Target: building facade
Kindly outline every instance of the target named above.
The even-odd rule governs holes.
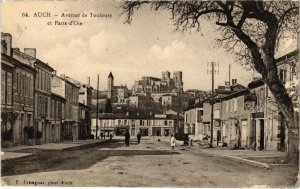
[[[93,88],[90,85],[88,80],[88,84],[84,84],[80,83],[79,96],[79,139],[83,139],[90,138],[91,132],[91,114],[92,92]]]
[[[65,75],[61,75],[61,76],[65,81],[65,94],[66,98],[65,113],[65,118],[63,121],[63,125],[62,132],[63,140],[75,140],[79,139],[79,93],[80,85],[73,83],[74,80],[68,77],[65,77]]]
[[[65,85],[66,87],[65,80],[54,74],[53,75],[51,79],[51,111],[50,115],[51,121],[51,127],[55,129],[52,132],[53,138],[52,136],[54,142],[61,141],[64,139],[64,135],[63,137],[64,132],[63,127],[64,129],[65,112],[66,104]],[[59,137],[59,139],[56,138]]]
[[[174,128],[177,123],[177,119],[173,116],[169,115],[157,115],[159,114],[148,116],[130,115],[122,114],[104,113],[99,115],[99,127],[98,138],[101,132],[108,136],[110,132],[118,136],[124,134],[125,130],[128,130],[131,136],[136,136],[139,131],[143,136],[168,136],[174,133]]]
[[[36,58],[35,64],[34,62],[36,72],[37,72],[35,84],[35,127],[37,131],[41,131],[42,133],[42,142],[44,143],[48,143],[53,141],[53,140],[52,136],[55,135],[51,133],[56,129],[53,128],[53,124],[51,124],[50,111],[51,113],[51,82],[52,72],[55,70],[47,64],[37,59]],[[35,49],[33,49],[32,57],[33,56],[35,56]]]
[[[179,71],[174,72],[173,77],[172,79],[169,71],[164,71],[166,72],[162,72],[162,76],[161,78],[151,77],[145,76],[140,79],[142,80],[135,81],[133,86],[132,89],[132,94],[146,92],[150,93],[155,92],[182,92],[183,90],[183,86],[182,73],[183,72]]]
[[[34,111],[34,84],[36,72],[33,66],[34,59],[28,59],[25,53],[20,53],[18,49],[12,49],[12,36],[7,33],[1,33],[1,100],[1,114],[3,118],[7,115],[14,115],[14,120],[13,126],[11,121],[4,120],[4,127],[2,127],[1,131],[9,129],[12,129],[13,132],[12,141],[14,145],[22,145],[26,144],[27,138],[24,129],[26,126],[31,127],[33,126]]]

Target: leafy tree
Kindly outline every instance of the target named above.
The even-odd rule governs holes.
[[[11,111],[6,108],[4,108],[1,113],[2,124],[4,125],[4,130],[1,135],[2,137],[2,139],[9,141],[12,139],[13,135],[13,134],[15,123],[17,119],[19,114],[16,112]]]
[[[262,1],[258,0],[248,1],[235,1],[224,0],[220,1],[132,1],[122,3],[121,8],[125,17],[125,23],[131,23],[135,11],[139,10],[140,7],[148,4],[153,11],[170,11],[175,28],[179,31],[195,30],[200,31],[202,22],[209,22],[215,25],[220,34],[216,39],[218,47],[223,47],[229,52],[235,54],[237,59],[242,63],[252,66],[256,71],[262,75],[262,79],[268,86],[272,94],[275,98],[281,112],[284,116],[288,123],[288,133],[289,143],[287,160],[297,160],[299,156],[297,147],[299,132],[298,126],[296,125],[295,114],[292,101],[285,87],[279,80],[275,55],[278,49],[281,40],[288,38],[296,38],[299,31],[298,17],[299,11],[299,1]]]

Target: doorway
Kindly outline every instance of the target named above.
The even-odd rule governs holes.
[[[259,120],[260,124],[260,148],[258,149],[263,150],[264,150],[264,120],[262,119]]]
[[[221,141],[221,131],[219,130],[217,130],[217,146],[219,146],[219,144]]]

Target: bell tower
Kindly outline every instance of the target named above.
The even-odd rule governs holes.
[[[108,90],[107,97],[108,99],[112,99],[113,97],[113,93],[114,79],[113,74],[110,72],[108,76]]]

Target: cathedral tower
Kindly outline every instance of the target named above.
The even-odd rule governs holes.
[[[113,94],[114,80],[113,73],[112,75],[111,71],[108,77],[108,89],[107,87],[108,91],[107,96],[108,99],[112,99],[113,98]]]

